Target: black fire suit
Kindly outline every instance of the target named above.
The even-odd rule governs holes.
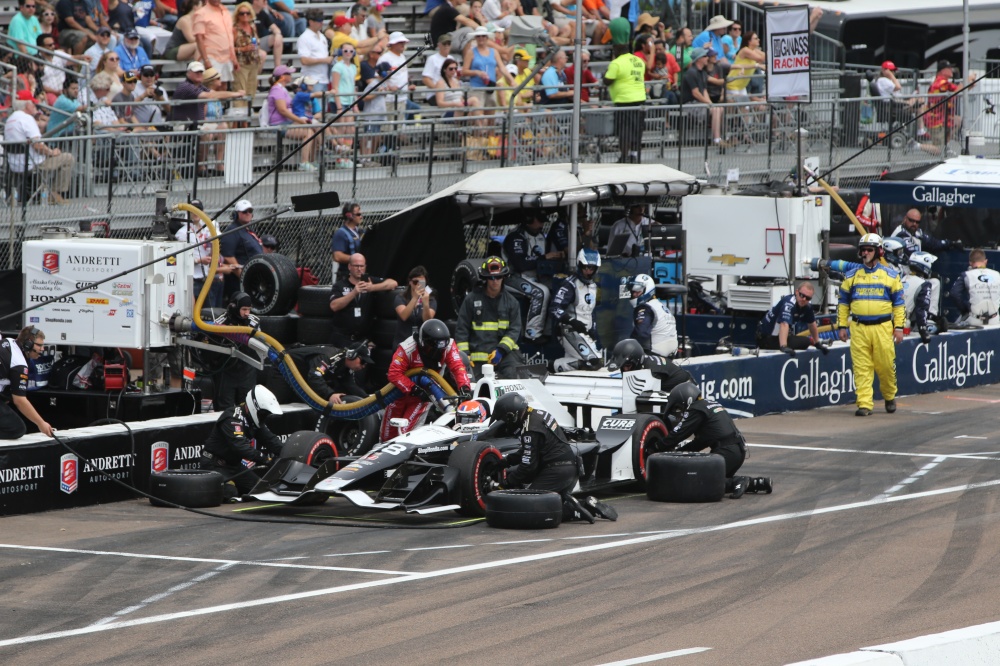
[[[732,478],[745,461],[747,449],[744,438],[728,413],[719,403],[698,399],[682,414],[677,422],[671,424],[670,433],[667,439],[668,446],[676,446],[689,437],[694,436],[693,440],[677,449],[683,451],[700,451],[707,448],[714,454],[722,456],[725,461],[727,478]]]
[[[344,358],[345,352],[342,351],[327,358],[318,354],[306,360],[308,369],[305,375],[306,382],[314,392],[328,400],[333,393],[342,393],[353,396],[363,397],[368,394],[360,385],[355,373],[344,365]]]
[[[221,473],[225,481],[232,480],[242,496],[248,494],[260,478],[254,470],[244,466],[243,459],[248,460],[254,463],[264,463],[269,459],[265,452],[275,456],[281,454],[282,442],[265,426],[257,427],[253,423],[243,403],[229,408],[220,415],[202,449],[200,465],[202,469],[217,471]]]
[[[650,370],[653,377],[660,380],[661,384],[661,391],[669,393],[673,388],[682,383],[689,382],[695,384],[697,383],[688,371],[678,366],[669,359],[662,359],[644,354],[642,362],[642,369],[646,369]]]
[[[258,369],[235,357],[231,357],[226,360],[224,367],[214,376],[214,407],[216,411],[224,411],[244,401],[248,392],[257,384],[258,374]],[[257,354],[246,344],[249,338],[246,334],[222,334],[222,336],[234,342],[239,351],[250,358],[256,358]],[[249,322],[237,321],[232,321],[227,313],[223,313],[213,323],[221,325],[249,326],[255,329],[259,328],[259,319],[254,315],[250,315]]]
[[[564,521],[573,516],[575,506],[566,502],[578,480],[578,470],[576,456],[563,431],[551,414],[541,410],[529,409],[526,420],[517,434],[520,438],[521,449],[506,456],[506,480],[501,484],[506,488],[526,487],[533,489],[557,492],[563,497]]]

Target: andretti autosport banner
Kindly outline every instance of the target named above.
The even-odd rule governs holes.
[[[785,101],[789,98],[795,98],[799,101],[809,102],[811,96],[809,18],[809,8],[805,5],[789,7],[766,7],[766,31],[768,42],[765,48],[767,55],[767,95],[769,101]]]
[[[836,345],[826,356],[814,349],[798,352],[794,358],[779,352],[767,353],[759,357],[716,357],[710,360],[684,364],[700,386],[704,397],[717,400],[736,416],[751,416],[855,403],[854,374],[848,345]],[[923,344],[915,337],[907,339],[896,347],[896,366],[899,395],[908,395],[941,391],[995,383],[1000,379],[995,350],[1000,346],[1000,329],[983,329],[975,331],[952,332],[934,336],[929,344]],[[874,399],[881,400],[877,380]]]

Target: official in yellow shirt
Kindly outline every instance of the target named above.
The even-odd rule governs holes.
[[[627,19],[619,17],[609,22],[609,30],[612,36],[612,60],[605,73],[603,79],[615,108],[615,130],[619,140],[620,154],[619,163],[639,163],[645,118],[643,106],[646,100],[645,77],[645,62],[630,52],[629,41],[631,26]]]

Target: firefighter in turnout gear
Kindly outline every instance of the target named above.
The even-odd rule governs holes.
[[[601,262],[600,256],[595,250],[581,249],[577,259],[577,274],[562,282],[553,299],[550,315],[559,332],[559,337],[566,355],[554,361],[554,370],[558,372],[574,369],[596,370],[602,363],[596,344],[596,324],[593,315],[597,302],[598,288],[594,279]]]
[[[513,378],[516,368],[522,362],[517,343],[521,328],[521,312],[516,298],[505,290],[503,280],[510,274],[506,264],[500,257],[492,256],[486,259],[480,268],[480,276],[484,282],[470,291],[463,301],[457,316],[456,339],[459,350],[467,354],[477,376],[481,376],[483,364],[492,364],[499,378]]]
[[[949,295],[959,303],[960,324],[969,323],[982,326],[993,327],[1000,325],[998,310],[1000,306],[1000,273],[987,267],[986,253],[980,249],[973,249],[969,255],[969,268],[953,284]]]
[[[613,521],[617,519],[617,510],[593,497],[587,497],[582,503],[571,495],[578,482],[578,465],[576,456],[565,434],[552,415],[547,412],[530,408],[526,399],[518,393],[510,392],[501,396],[494,405],[493,421],[501,423],[502,435],[519,438],[521,445],[519,450],[507,455],[504,461],[506,469],[501,476],[500,488],[526,488],[552,491],[560,494],[563,500],[563,521],[586,519],[593,524],[595,515]]]
[[[837,318],[840,339],[846,342],[850,325],[850,347],[857,397],[856,416],[868,416],[872,414],[874,389],[874,374],[878,374],[886,411],[893,414],[896,410],[895,397],[897,390],[895,367],[895,344],[902,342],[905,319],[905,304],[902,285],[898,271],[879,262],[883,240],[876,234],[866,234],[859,240],[859,254],[864,264],[849,269],[839,291]]]
[[[931,277],[932,265],[937,258],[934,254],[918,251],[909,256],[909,264],[911,272],[902,279],[906,316],[911,328],[918,332],[923,343],[930,343],[930,335],[938,330],[937,323],[940,298],[940,280]]]
[[[747,456],[747,447],[743,436],[726,410],[716,402],[703,399],[697,386],[692,383],[683,383],[671,390],[665,409],[670,425],[670,432],[666,444],[681,451],[700,451],[709,448],[712,454],[721,456],[725,460],[726,490],[734,500],[739,498],[746,492],[771,494],[773,486],[769,477],[736,476]],[[690,442],[684,443],[689,437],[694,437]]]
[[[529,299],[525,335],[526,340],[536,340],[543,335],[545,328],[545,319],[550,297],[550,289],[539,281],[538,270],[539,259],[556,260],[561,257],[561,252],[555,251],[545,254],[545,237],[542,232],[545,218],[541,211],[531,211],[524,222],[514,231],[508,234],[503,241],[503,255],[511,270],[507,283],[513,288],[527,295]]]
[[[255,386],[240,403],[223,411],[217,420],[202,450],[200,464],[201,469],[216,471],[222,474],[224,482],[232,481],[241,495],[249,494],[260,477],[252,466],[244,466],[243,460],[256,464],[267,464],[273,456],[280,455],[282,443],[267,427],[266,422],[271,415],[281,415],[283,411],[273,393],[264,386]]]

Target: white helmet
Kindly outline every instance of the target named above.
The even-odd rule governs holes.
[[[930,277],[932,270],[932,264],[937,260],[937,256],[928,252],[918,251],[909,256],[909,265],[913,270],[924,277]]]
[[[862,248],[870,247],[875,249],[875,258],[877,259],[881,256],[882,242],[882,238],[877,234],[869,233],[862,236],[858,244],[859,252],[859,257]]]
[[[655,282],[652,277],[646,274],[638,274],[629,278],[628,284],[631,295],[630,304],[634,307],[640,304],[646,303],[654,297],[655,289]]]
[[[588,283],[592,281],[597,269],[601,266],[601,259],[599,253],[595,250],[586,248],[580,250],[577,257],[577,273],[581,280]],[[594,268],[594,272],[589,276],[584,276],[582,270],[585,266]]]
[[[246,408],[249,415],[254,424],[258,427],[263,426],[269,416],[283,414],[282,408],[274,394],[267,388],[261,385],[257,385],[247,393],[245,400]]]
[[[905,264],[907,259],[907,253],[905,245],[899,238],[893,237],[883,239],[882,246],[886,259],[892,264],[896,266],[901,266]]]

